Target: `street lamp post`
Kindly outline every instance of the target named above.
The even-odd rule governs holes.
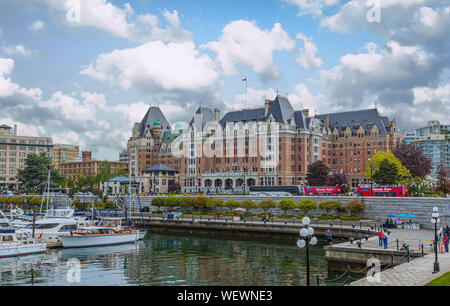
[[[435,254],[435,259],[433,273],[437,273],[440,271],[438,259],[438,254],[437,250],[438,246],[437,235],[437,224],[440,223],[439,215],[437,207],[434,207],[432,216],[431,223],[434,224],[435,228],[434,246]]]
[[[371,176],[371,196],[373,196],[373,166],[374,165],[370,164]]]
[[[300,249],[306,246],[306,280],[307,286],[310,286],[310,273],[309,246],[311,245],[313,246],[317,244],[317,239],[314,235],[314,229],[311,227],[309,227],[310,222],[310,218],[305,216],[302,220],[302,225],[303,223],[304,227],[300,229],[300,236],[298,242],[297,240],[297,245]]]

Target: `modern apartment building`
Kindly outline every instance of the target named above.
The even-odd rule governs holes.
[[[445,164],[447,168],[450,168],[450,125],[443,125],[438,121],[434,120],[428,122],[426,127],[422,127],[412,131],[405,131],[404,133],[407,137],[405,142],[409,143],[413,143],[421,148],[423,153],[431,159],[433,168],[431,175],[433,178],[437,178],[437,168],[441,162]]]
[[[306,175],[309,165],[321,159],[332,171],[345,173],[354,187],[366,180],[363,175],[368,159],[380,150],[391,150],[401,140],[401,136],[397,131],[396,123],[381,115],[375,109],[310,116],[309,110],[294,110],[287,98],[278,96],[273,100],[265,100],[264,107],[230,112],[221,117],[219,110],[200,106],[184,129],[177,125],[172,129],[159,108],[151,107],[142,122],[134,125],[133,134],[128,143],[128,150],[130,154],[130,166],[135,176],[141,176],[144,170],[154,165],[161,163],[173,168],[179,172],[181,188],[183,192],[241,190],[246,186],[259,185],[296,185],[300,183],[306,184]]]
[[[18,135],[17,124],[13,128],[7,125],[0,125],[0,189],[16,190],[18,187],[18,182],[16,178],[18,168],[19,169],[24,169],[26,160],[28,155],[33,153],[36,154],[44,153],[47,157],[52,158],[52,150],[53,148],[52,139],[47,137],[21,136]]]

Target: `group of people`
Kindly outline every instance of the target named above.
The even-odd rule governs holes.
[[[387,249],[388,247],[388,236],[386,232],[385,232],[381,229],[378,234],[379,242],[379,246],[384,246],[384,249]]]

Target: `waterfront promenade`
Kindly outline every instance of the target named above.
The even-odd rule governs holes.
[[[423,286],[426,284],[450,271],[450,253],[440,254],[438,255],[438,259],[440,267],[440,272],[435,274],[432,273],[435,259],[434,253],[430,253],[422,258],[418,258],[412,261],[381,272],[380,278],[380,282],[370,282],[366,277],[350,284],[350,286]]]

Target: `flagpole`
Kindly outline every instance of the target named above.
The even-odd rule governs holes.
[[[246,77],[241,80],[244,82],[245,82],[246,96],[246,109],[248,109],[248,88],[247,83],[247,79]]]

